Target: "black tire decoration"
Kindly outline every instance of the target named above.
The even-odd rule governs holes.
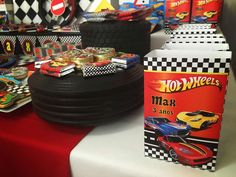
[[[76,125],[96,125],[115,120],[121,118],[118,116],[134,109],[143,104],[143,65],[137,65],[124,71],[109,75],[100,76],[88,78],[84,78],[76,72],[61,78],[56,78],[40,74],[37,70],[29,79],[29,85],[31,93],[33,106],[34,110],[41,118],[52,122]]]
[[[150,22],[146,21],[135,21],[131,22],[127,21],[115,21],[113,22],[104,22],[100,23],[92,22],[87,22],[80,24],[80,28],[82,43],[83,48],[90,47],[112,47],[119,51],[139,54],[142,57],[147,54],[150,50],[150,30],[151,26]]]
[[[63,26],[69,25],[71,23],[75,16],[77,12],[77,9],[76,0],[67,0],[66,2],[66,6],[65,11],[62,16],[57,17],[53,15],[50,9],[51,0],[41,0],[43,1],[39,1],[39,15],[42,20],[42,24],[43,24],[51,28],[56,25]]]

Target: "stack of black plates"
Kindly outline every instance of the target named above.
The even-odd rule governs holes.
[[[29,79],[29,85],[32,97],[32,101],[35,112],[42,118],[53,122],[77,125],[96,125],[115,120],[120,118],[120,115],[132,110],[143,104],[143,65],[137,65],[129,69],[113,74],[88,78],[83,78],[80,74],[75,73],[59,78],[52,77],[40,74],[39,72],[35,72]]]

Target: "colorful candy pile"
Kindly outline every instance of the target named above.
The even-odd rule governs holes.
[[[117,68],[127,69],[137,63],[140,63],[140,59],[139,55],[122,53],[121,52],[117,53],[114,48],[97,48],[89,47],[85,49],[78,49],[70,51],[65,52],[51,57],[50,60],[42,64],[40,68],[40,73],[44,74],[57,77],[61,77],[74,71],[82,72],[84,77],[94,76],[115,73],[117,70]]]
[[[81,48],[81,45],[79,44],[64,43],[54,42],[49,42],[51,43],[47,43],[42,47],[35,47],[34,50],[34,56],[38,58],[40,60],[45,57],[51,56],[55,54],[59,54],[58,53],[66,51],[71,50],[78,48]]]

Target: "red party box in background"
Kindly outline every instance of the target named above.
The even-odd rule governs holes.
[[[219,19],[221,12],[222,8],[223,0],[192,0],[192,11],[191,22],[196,23],[217,23]]]
[[[190,22],[191,8],[191,0],[166,0],[166,8],[165,12],[166,16],[166,20],[165,18],[166,24],[168,24],[175,25],[183,23],[188,23]]]

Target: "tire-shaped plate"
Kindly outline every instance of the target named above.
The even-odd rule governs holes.
[[[109,121],[115,120],[119,118],[118,116],[134,109],[143,104],[143,65],[135,65],[134,67],[114,74],[101,76],[88,78],[84,78],[80,75],[73,73],[61,78],[57,78],[40,74],[37,70],[29,79],[29,85],[32,97],[32,101],[35,112],[42,118],[53,122],[78,125],[97,125]]]

